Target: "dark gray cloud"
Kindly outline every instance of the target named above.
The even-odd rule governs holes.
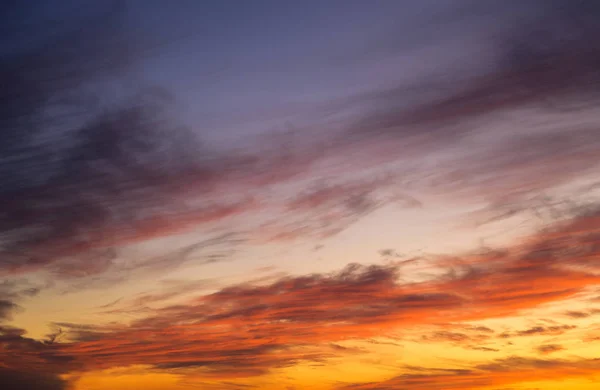
[[[44,374],[34,372],[13,370],[0,367],[0,381],[4,390],[30,390],[34,389],[39,390],[66,390],[68,387],[66,382],[56,375]]]
[[[77,366],[72,358],[58,351],[54,342],[56,337],[52,335],[46,340],[37,340],[26,337],[26,330],[14,327],[0,325],[0,346],[2,358],[2,367],[0,367],[0,382],[4,388],[18,390],[32,389],[49,390],[65,390],[69,388],[67,381],[60,378],[60,374],[65,373]]]

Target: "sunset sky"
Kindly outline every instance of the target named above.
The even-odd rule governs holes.
[[[598,390],[600,379],[600,2],[589,0],[506,0],[148,1],[36,0],[0,2],[0,386],[1,390],[250,390]]]

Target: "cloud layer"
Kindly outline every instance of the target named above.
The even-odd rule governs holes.
[[[0,381],[15,388],[66,389],[65,376],[143,365],[150,371],[217,381],[229,388],[294,367],[328,367],[351,357],[367,366],[390,370],[383,353],[372,363],[376,351],[418,344],[459,350],[476,360],[425,365],[393,364],[393,374],[379,382],[338,383],[340,389],[474,389],[564,378],[594,377],[598,372],[598,359],[571,354],[576,338],[598,342],[594,324],[600,279],[600,214],[597,197],[600,147],[597,106],[600,83],[598,4],[585,1],[531,1],[526,7],[510,1],[505,14],[522,15],[511,24],[495,23],[466,45],[421,46],[414,53],[441,50],[435,57],[463,58],[437,74],[419,73],[412,82],[394,81],[323,102],[334,114],[283,134],[265,130],[260,137],[218,148],[205,142],[212,130],[184,124],[177,96],[142,77],[143,63],[162,39],[142,38],[126,22],[133,12],[118,1],[78,15],[57,27],[43,11],[28,11],[18,4],[6,5],[6,15],[26,15],[25,26],[38,26],[25,41],[19,33],[24,27],[6,20],[0,56],[0,284]],[[373,265],[351,264],[334,272],[312,271],[249,282],[223,283],[210,280],[175,282],[164,291],[122,297],[102,306],[95,315],[130,318],[106,323],[55,320],[47,339],[36,339],[12,322],[31,300],[60,284],[65,297],[79,294],[151,280],[162,287],[164,274],[187,265],[216,265],[240,249],[300,242],[318,246],[381,209],[428,210],[430,198],[449,209],[470,207],[457,220],[484,224],[536,217],[543,228],[502,248],[405,258],[392,250],[382,250],[383,261]],[[138,259],[125,249],[187,232],[201,237],[180,245],[166,243],[161,253]],[[463,12],[465,24],[492,5]],[[411,221],[398,221],[398,230],[412,230]]]
[[[26,338],[18,329],[3,329],[4,364],[15,369],[55,366],[73,370],[96,370],[133,365],[150,365],[159,370],[199,370],[205,375],[219,378],[256,376],[301,362],[318,362],[357,353],[351,349],[339,347],[334,343],[394,335],[397,330],[508,317],[582,294],[599,284],[597,243],[600,217],[595,212],[579,216],[529,238],[519,246],[483,254],[431,259],[426,267],[438,275],[419,282],[406,281],[401,262],[371,266],[351,265],[336,273],[284,278],[268,284],[244,284],[228,287],[185,303],[162,306],[146,317],[127,324],[101,325],[84,325],[57,323],[62,335],[53,343],[44,343]],[[514,383],[524,370],[549,370],[559,376],[567,362],[512,358],[478,366],[468,370],[435,370],[425,373],[404,374],[388,384],[357,387],[362,388],[383,388],[403,385],[426,389],[433,388],[443,382],[458,389]],[[578,329],[574,324],[553,324],[497,333],[485,326],[471,327],[462,332],[442,329],[421,338],[421,342],[458,344],[480,351],[498,351],[499,346],[489,342],[531,336],[555,336]],[[563,375],[584,375],[597,369],[593,361],[582,361],[575,372],[565,371]],[[537,345],[536,351],[544,356],[565,349],[557,343]]]

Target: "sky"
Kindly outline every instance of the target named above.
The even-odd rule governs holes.
[[[77,390],[301,390],[521,390],[596,389],[600,379],[600,58],[600,6],[592,0],[214,1],[34,1],[26,5],[14,0],[0,3],[0,132],[0,382],[2,389]]]

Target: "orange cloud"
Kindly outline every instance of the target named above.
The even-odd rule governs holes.
[[[294,365],[301,361],[320,361],[358,351],[335,347],[335,342],[383,336],[399,329],[428,325],[488,319],[519,314],[522,310],[571,297],[600,282],[595,261],[599,256],[597,244],[565,256],[565,251],[578,243],[592,243],[600,219],[591,213],[549,232],[541,233],[512,248],[502,251],[450,259],[438,258],[433,262],[442,275],[418,282],[402,281],[402,263],[370,266],[351,265],[336,273],[282,278],[268,284],[242,284],[225,288],[184,303],[162,307],[149,316],[125,325],[89,325],[59,324],[67,336],[62,342],[46,345],[12,333],[9,344],[20,351],[19,361],[37,365],[60,362],[73,370],[106,369],[111,367],[144,364],[165,370],[200,370],[203,374],[220,378],[260,375],[274,368]],[[479,326],[457,331],[442,329],[424,337],[421,341],[461,343],[474,348],[494,335],[493,330]],[[463,378],[468,383],[489,383],[479,371],[487,369],[480,366],[476,371],[465,373],[411,374],[401,380],[414,384],[448,377]],[[558,335],[575,327],[555,324],[501,334],[500,336]]]
[[[565,349],[562,345],[556,344],[547,344],[536,347],[536,349],[539,353],[543,355],[547,355],[556,352],[561,351]]]
[[[445,368],[407,367],[405,373],[383,382],[376,383],[352,384],[339,387],[340,390],[382,390],[401,389],[430,390],[449,389],[472,390],[488,388],[492,386],[505,386],[523,384],[534,381],[557,380],[563,380],[567,378],[594,378],[600,375],[600,360],[596,359],[562,360],[550,360],[515,357],[493,360],[489,363],[478,364],[468,368],[455,369]]]

